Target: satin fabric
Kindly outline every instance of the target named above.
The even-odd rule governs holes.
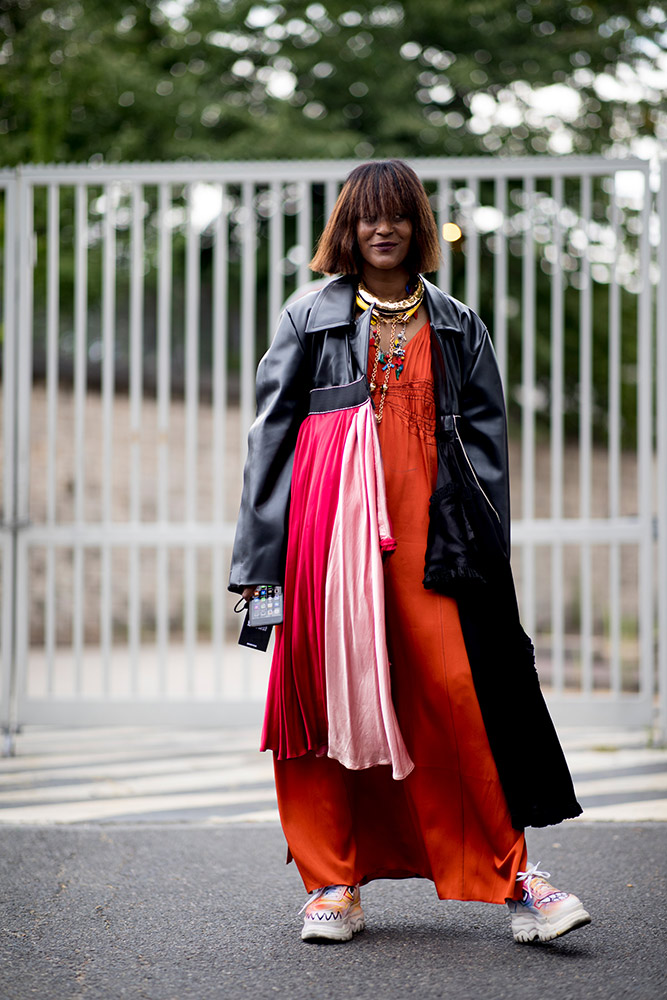
[[[376,878],[426,877],[434,881],[439,897],[500,903],[516,894],[516,873],[527,863],[524,833],[512,828],[509,812],[485,732],[463,640],[456,601],[422,588],[429,497],[436,477],[437,457],[433,432],[435,416],[428,325],[424,326],[407,346],[405,366],[399,382],[392,376],[378,433],[383,455],[388,507],[397,549],[384,565],[387,641],[391,663],[392,693],[401,733],[416,768],[402,781],[395,781],[386,765],[355,772],[315,753],[274,762],[280,816],[288,845],[308,891],[327,884],[362,884]]]
[[[328,756],[354,770],[391,762],[393,778],[403,779],[414,767],[405,747],[393,706],[386,633],[383,568],[383,554],[395,551],[388,514],[378,435],[372,406],[369,400],[358,409],[348,434],[342,458],[338,506],[330,545],[325,588],[325,663],[328,728]],[[360,616],[359,608],[364,605],[367,611]]]

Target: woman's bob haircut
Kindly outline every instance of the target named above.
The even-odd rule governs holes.
[[[410,273],[429,273],[437,270],[441,257],[437,226],[424,187],[415,172],[404,161],[394,159],[365,163],[355,168],[347,178],[320,239],[310,267],[314,272],[331,275],[361,273],[363,264],[357,241],[357,223],[364,217],[376,218],[402,216],[411,220],[413,229],[411,246],[405,264]]]

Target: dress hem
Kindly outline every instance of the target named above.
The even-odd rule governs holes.
[[[518,898],[515,889],[515,895],[502,895],[502,898],[490,898],[475,894],[467,895],[462,893],[441,895],[436,882],[432,875],[427,875],[409,870],[393,869],[380,869],[363,875],[358,874],[348,883],[363,886],[377,880],[392,880],[401,881],[409,879],[417,879],[429,881],[433,884],[440,901],[473,902],[488,903],[498,905],[504,905],[508,899]],[[301,874],[307,893],[313,892],[322,886],[316,885],[311,886]],[[288,853],[287,865],[293,861],[299,869],[298,861]],[[326,884],[345,884],[345,880],[339,883],[332,881]]]

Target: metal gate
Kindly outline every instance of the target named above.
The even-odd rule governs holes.
[[[285,297],[310,278],[306,263],[352,161],[283,162],[29,166],[0,173],[2,264],[2,721],[6,734],[27,723],[77,724],[166,722],[218,724],[255,715],[266,684],[268,658],[239,650],[226,577],[248,425],[254,413],[254,373]],[[571,723],[655,725],[667,736],[667,380],[665,248],[658,235],[667,231],[667,171],[659,177],[644,160],[538,158],[411,161],[427,186],[444,238],[439,284],[477,309],[491,329],[506,389],[512,441],[514,563],[526,631],[535,637],[538,667],[555,719]]]

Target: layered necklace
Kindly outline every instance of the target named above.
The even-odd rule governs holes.
[[[389,387],[390,375],[393,370],[397,381],[404,367],[407,323],[416,314],[423,300],[424,294],[424,284],[419,276],[414,292],[404,299],[397,301],[378,301],[360,280],[356,295],[356,305],[362,310],[371,309],[371,332],[375,349],[375,357],[369,386],[372,393],[377,388],[378,368],[384,373],[383,382],[380,388],[381,395],[376,417],[378,425],[382,419],[385,398]],[[381,344],[383,326],[389,329],[388,349],[383,350]]]

